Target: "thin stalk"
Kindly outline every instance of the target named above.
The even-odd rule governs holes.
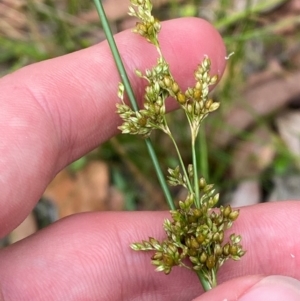
[[[198,145],[197,149],[200,150],[196,153],[200,154],[199,156],[200,158],[199,163],[199,167],[198,169],[207,182],[208,181],[209,181],[208,161],[207,143],[206,139],[205,130],[203,122],[199,129],[199,135],[197,141],[198,141]]]
[[[138,111],[138,106],[135,97],[129,80],[124,66],[110,28],[104,9],[100,0],[94,0],[95,5],[102,24],[103,28],[116,64],[117,68],[133,109]],[[145,140],[148,151],[156,172],[158,178],[162,189],[168,204],[171,210],[175,210],[175,206],[172,197],[160,166],[152,144],[150,138],[145,139]]]
[[[204,273],[200,270],[198,271],[196,271],[196,273],[201,283],[204,290],[204,291],[208,291],[212,289],[212,287],[208,280],[206,278],[203,274]]]
[[[128,77],[117,47],[114,38],[109,24],[102,4],[102,1],[98,0],[94,0],[95,5],[106,36],[108,42],[114,59],[120,76],[125,88],[127,94],[131,104],[132,108],[136,111],[138,110],[138,106]]]
[[[195,206],[198,208],[200,208],[200,195],[198,179],[198,171],[197,158],[195,146],[196,139],[198,135],[199,128],[199,125],[197,126],[194,125],[189,115],[187,114],[186,113],[187,120],[188,120],[191,132],[191,140],[192,156],[193,176],[194,182],[195,202]]]
[[[181,168],[183,172],[186,179],[186,184],[187,182],[188,190],[191,192],[189,193],[193,193],[193,189],[191,185],[189,177],[187,172],[181,155],[177,144],[175,140],[170,131],[165,132],[167,133],[173,143],[174,146],[178,157],[179,163],[180,161]]]
[[[195,204],[197,208],[200,208],[200,199],[199,195],[200,195],[199,189],[197,163],[197,159],[195,146],[195,142],[196,138],[194,135],[193,130],[192,131],[192,144],[191,142],[192,150],[193,170],[194,185],[195,195],[196,204]]]

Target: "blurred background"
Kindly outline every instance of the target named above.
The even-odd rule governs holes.
[[[229,53],[235,52],[229,59],[224,77],[213,93],[213,98],[221,103],[220,109],[205,121],[206,145],[198,145],[198,157],[207,160],[208,167],[205,172],[209,182],[214,183],[221,194],[220,204],[230,203],[234,206],[243,206],[257,203],[300,198],[300,0],[160,0],[153,0],[155,16],[161,20],[190,16],[200,17],[208,20],[219,30],[224,39]],[[2,246],[14,242],[63,217],[79,212],[109,210],[164,210],[168,209],[158,183],[143,140],[130,135],[120,135],[107,142],[61,171],[48,187],[36,208],[20,226],[1,242]],[[0,77],[31,63],[55,57],[93,45],[105,39],[97,14],[92,1],[63,0],[0,0]],[[114,33],[133,27],[136,21],[127,15],[129,0],[104,0],[103,3]],[[189,132],[188,125],[183,126],[183,112],[173,112],[169,117],[185,161],[191,163]],[[158,155],[162,162],[163,170],[177,165],[176,153],[167,137],[158,131],[152,137]],[[177,200],[184,197],[184,192],[173,186],[172,193]],[[207,156],[203,150],[207,147]]]

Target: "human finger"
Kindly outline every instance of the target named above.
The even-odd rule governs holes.
[[[183,268],[175,268],[168,276],[154,271],[154,267],[150,263],[150,253],[132,251],[128,246],[133,242],[144,240],[150,236],[162,240],[165,236],[162,227],[163,220],[169,215],[165,212],[108,212],[104,213],[85,213],[64,219],[18,243],[0,251],[0,281],[3,296],[8,300],[143,300],[192,300],[203,293],[195,273]],[[299,245],[300,229],[294,225],[298,220],[300,209],[300,202],[265,203],[263,205],[241,208],[241,215],[230,231],[243,235],[242,243],[247,252],[240,262],[227,261],[218,273],[218,283],[221,284],[238,277],[239,286],[221,285],[224,299],[231,288],[232,294],[228,297],[240,296],[261,280],[262,276],[253,276],[249,278],[240,278],[248,275],[281,275],[300,279],[299,259],[300,255]],[[257,240],[264,240],[263,247]]]
[[[117,90],[119,77],[107,43],[103,42],[98,45],[64,56],[32,65],[6,76],[0,80],[0,106],[0,126],[1,136],[0,147],[1,153],[0,168],[3,172],[1,176],[0,187],[1,192],[0,207],[0,219],[2,223],[0,230],[0,236],[5,235],[24,219],[41,196],[46,186],[59,170],[69,163],[83,155],[116,133],[120,120],[116,114]],[[200,19],[188,18],[164,22],[160,37],[162,50],[179,84],[184,88],[194,83],[193,72],[197,64],[203,60],[204,55],[208,55],[212,62],[212,73],[221,75],[225,65],[225,49],[220,34],[208,23]],[[133,74],[136,68],[143,70],[155,64],[157,57],[156,49],[140,37],[128,31],[116,35],[116,40],[137,97],[141,102],[144,83]]]
[[[296,301],[300,300],[300,284],[299,280],[290,277],[277,275],[267,276],[265,277],[261,276],[247,276],[239,278],[223,283],[219,286],[197,298],[193,299],[193,301],[203,301],[207,300],[214,301],[224,300],[247,301],[283,301],[281,300],[290,301]]]

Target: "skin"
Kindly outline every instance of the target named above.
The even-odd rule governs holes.
[[[106,212],[84,213],[65,218],[21,241],[0,251],[0,300],[149,300],[226,300],[238,300],[262,288],[268,293],[279,287],[286,288],[284,300],[299,300],[300,295],[296,279],[300,279],[300,250],[299,246],[300,229],[298,225],[300,210],[300,203],[291,201],[263,204],[241,209],[240,217],[231,231],[242,234],[244,247],[248,252],[240,263],[227,262],[219,273],[219,287],[203,295],[197,279],[190,271],[177,268],[168,276],[155,272],[149,261],[149,254],[133,252],[129,247],[130,243],[152,236],[163,239],[162,220],[168,216],[168,212]],[[17,226],[33,208],[47,185],[62,168],[116,134],[120,120],[115,113],[115,105],[118,100],[116,94],[119,79],[107,43],[102,43],[78,52],[29,66],[0,79],[0,128],[1,132],[0,187],[1,194],[0,203],[1,236],[5,235]],[[212,59],[212,74],[222,74],[225,66],[225,48],[219,35],[211,25],[199,19],[181,19],[165,22],[160,36],[162,49],[175,77],[183,89],[194,84],[193,71],[205,54]],[[157,56],[155,49],[140,37],[126,30],[115,37],[138,99],[142,99],[143,83],[131,72],[136,68],[143,70],[153,65]],[[296,278],[277,277],[265,277],[261,275],[281,275]],[[298,293],[298,299],[291,299],[294,292]],[[174,109],[175,105],[171,102],[167,108]]]

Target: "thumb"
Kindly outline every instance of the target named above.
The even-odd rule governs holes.
[[[249,276],[232,280],[222,284],[212,290],[193,300],[194,301],[203,301],[207,300],[214,301],[218,300],[227,301],[234,301],[232,300],[241,301],[280,301],[284,300],[289,301],[300,301],[300,282],[293,278],[285,276],[269,276],[265,277],[257,276]]]

